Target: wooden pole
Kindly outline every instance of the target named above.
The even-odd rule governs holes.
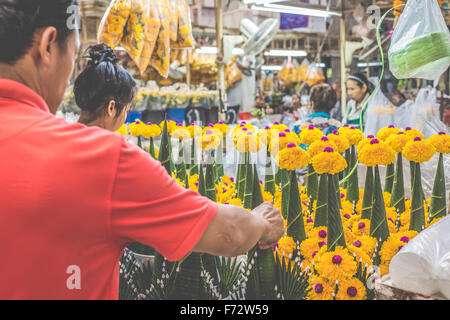
[[[223,27],[222,4],[222,0],[215,0],[216,14],[216,40],[218,51],[218,57],[217,61],[218,65],[218,81],[219,101],[218,116],[219,120],[224,121],[226,120],[225,109],[224,101],[226,100],[225,77],[225,65],[223,59],[224,55],[223,40]]]
[[[347,103],[346,80],[346,73],[345,54],[346,32],[345,24],[344,1],[341,1],[341,11],[342,15],[340,18],[340,53],[341,57],[340,61],[341,77],[341,86],[342,90],[341,97],[341,107],[342,117],[344,118],[347,111]]]

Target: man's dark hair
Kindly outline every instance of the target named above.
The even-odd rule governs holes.
[[[329,114],[336,104],[337,100],[336,92],[332,88],[329,84],[319,84],[311,87],[310,100],[312,102],[314,102],[314,112],[323,112]]]
[[[26,54],[32,45],[35,32],[42,28],[52,26],[56,28],[57,32],[57,42],[63,48],[65,48],[67,37],[76,30],[68,27],[67,23],[73,14],[67,9],[72,5],[77,5],[77,0],[0,0],[0,43],[2,43],[2,47],[0,51],[0,62],[10,64],[14,64]]]
[[[116,110],[116,118],[118,118],[126,106],[132,102],[136,89],[136,83],[132,76],[124,69],[117,65],[118,59],[111,48],[103,44],[89,46],[87,50],[89,62],[85,70],[76,79],[74,85],[74,90],[75,100],[78,106],[82,111],[86,111],[91,116],[89,122],[103,116],[110,101],[114,99]]]

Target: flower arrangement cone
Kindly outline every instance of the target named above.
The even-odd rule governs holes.
[[[386,168],[385,185],[384,190],[385,192],[392,193],[394,179],[395,171],[395,165],[393,164],[388,164]]]
[[[431,222],[435,219],[443,218],[446,214],[447,207],[446,204],[446,196],[445,177],[443,159],[443,155],[441,152],[439,155],[439,159],[433,187],[431,201],[429,218],[429,222]]]
[[[409,230],[420,232],[424,229],[425,225],[425,218],[424,203],[425,199],[421,180],[421,172],[420,163],[414,162],[412,161],[411,165],[415,168],[411,170],[414,176],[412,177],[411,194],[412,192],[411,207],[411,212],[410,225]]]
[[[322,226],[326,227],[328,224],[328,199],[329,201],[328,192],[328,176],[329,175],[325,174],[320,175],[318,194],[315,217],[314,222],[314,227],[316,228]]]
[[[373,194],[372,211],[370,222],[370,236],[375,238],[379,240],[381,245],[389,236],[389,229],[388,227],[386,213],[381,184],[378,165],[375,166]]]
[[[403,159],[402,154],[400,151],[397,155],[397,163],[394,177],[394,181],[390,201],[390,207],[395,207],[398,213],[403,213],[405,210],[405,191],[404,186],[403,163]]]
[[[275,180],[272,168],[272,164],[270,152],[267,149],[267,155],[266,162],[265,173],[264,190],[271,193],[272,196],[274,196],[276,190],[275,187]]]
[[[350,176],[348,180],[348,185],[346,199],[351,202],[355,203],[359,201],[359,190],[358,181],[357,162],[356,151],[355,146],[351,146],[350,160],[350,164],[348,174],[350,174]]]
[[[373,167],[367,167],[367,168],[364,191],[362,206],[361,213],[361,219],[371,219],[372,212],[373,192],[374,180],[373,171]]]
[[[336,186],[333,180],[333,176],[331,174],[327,174],[328,186],[328,204],[327,227],[327,251],[334,251],[337,246],[340,246],[346,249],[346,245],[341,217],[339,210],[337,193],[336,192]]]
[[[171,146],[170,137],[168,133],[167,122],[166,120],[165,122],[161,138],[161,142],[159,154],[159,159],[158,159],[164,167],[168,173],[170,175],[172,174],[171,173],[175,171],[172,167],[171,154]]]

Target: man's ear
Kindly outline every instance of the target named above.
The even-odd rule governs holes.
[[[42,32],[38,40],[39,42],[38,50],[40,58],[40,59],[44,65],[50,65],[52,57],[53,49],[54,45],[56,45],[57,33],[57,32],[56,28],[52,27],[46,27]]]
[[[110,100],[106,110],[107,115],[112,118],[116,116],[117,111],[116,106],[116,104],[114,100]]]

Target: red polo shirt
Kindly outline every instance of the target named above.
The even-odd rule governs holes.
[[[51,114],[44,100],[28,87],[13,81],[0,79],[0,250],[2,256],[0,264],[0,299],[118,299],[118,262],[124,249],[129,243],[137,241],[153,247],[170,260],[179,260],[194,247],[218,211],[216,204],[192,191],[182,188],[166,172],[159,162],[137,147],[126,142],[121,135],[98,128],[89,128],[80,124],[69,124]],[[78,273],[80,289],[73,285]]]

